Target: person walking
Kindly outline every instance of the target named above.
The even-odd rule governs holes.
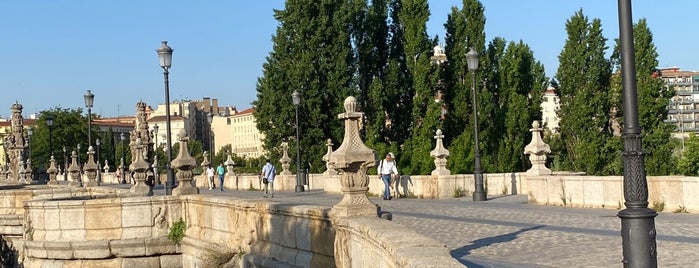
[[[208,180],[209,190],[213,190],[215,188],[214,177],[214,172],[215,172],[212,166],[210,165],[208,165],[208,167],[206,171],[206,173]]]
[[[264,188],[263,197],[268,197],[273,198],[274,196],[274,188],[273,184],[275,177],[276,173],[276,169],[271,163],[269,159],[267,159],[265,164],[262,169],[261,176],[263,179]]]
[[[392,174],[398,175],[398,171],[395,162],[393,153],[389,152],[385,157],[385,159],[381,161],[377,168],[377,172],[380,176],[380,177],[383,182],[385,187],[384,191],[383,200],[390,200],[393,198],[390,194],[391,182],[391,178]]]
[[[220,191],[223,191],[224,186],[224,179],[225,171],[224,164],[222,163],[217,167],[216,171],[218,175],[219,179],[219,187]]]

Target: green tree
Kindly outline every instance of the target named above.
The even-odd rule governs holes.
[[[64,160],[62,156],[58,156],[62,153],[62,147],[66,146],[69,163],[71,161],[69,156],[71,151],[76,150],[77,144],[81,142],[80,158],[82,162],[86,161],[87,143],[88,130],[87,115],[83,116],[81,108],[72,109],[56,107],[48,110],[40,111],[36,126],[33,131],[31,157],[34,169],[44,169],[48,167],[48,162],[50,158],[50,151],[52,146],[55,160],[57,165],[64,166]],[[51,115],[54,122],[51,131],[52,138],[49,138],[49,130],[46,124],[46,117]]]
[[[510,42],[501,60],[499,86],[499,106],[502,110],[503,120],[502,132],[498,151],[498,168],[495,172],[503,172],[524,171],[529,164],[523,153],[523,149],[531,139],[531,135],[529,131],[532,121],[541,118],[541,97],[545,91],[546,80],[542,64],[535,61],[532,50],[521,41],[518,43]]]
[[[682,153],[682,157],[679,161],[678,166],[680,173],[686,176],[699,176],[699,137],[693,133],[691,133],[688,140],[685,143],[685,149]]]
[[[618,168],[609,166],[613,158],[618,158],[619,149],[608,145],[612,132],[610,116],[612,106],[609,97],[611,66],[609,60],[605,58],[606,40],[602,33],[601,21],[597,19],[589,20],[580,9],[566,23],[567,39],[563,49],[559,55],[560,64],[556,74],[560,89],[560,127],[561,139],[565,144],[561,153],[563,168],[575,171],[581,171],[595,175],[616,173]]]
[[[320,4],[312,0],[286,1],[284,10],[275,10],[275,18],[280,22],[273,39],[273,49],[263,66],[263,76],[257,80],[257,99],[253,104],[257,127],[264,134],[265,138],[263,146],[273,159],[277,159],[280,154],[279,146],[283,139],[295,140],[295,108],[291,101],[292,92],[298,91],[302,98],[299,107],[299,128],[303,134],[300,138],[300,147],[303,163],[302,167],[310,166],[313,173],[323,169],[322,157],[327,149],[322,141],[330,138],[336,141],[341,140],[343,128],[340,121],[336,119],[337,114],[344,112],[343,101],[352,92],[354,72],[353,57],[349,28],[356,19],[353,13],[353,8],[347,1],[327,0]],[[296,149],[296,142],[289,142],[291,152]]]
[[[644,18],[633,26],[634,42],[635,64],[637,83],[639,125],[642,129],[642,149],[645,153],[645,164],[646,172],[650,175],[667,175],[676,173],[677,158],[673,157],[673,145],[671,136],[674,126],[663,122],[668,114],[667,105],[675,92],[665,87],[663,82],[660,78],[655,76],[658,65],[658,53],[653,41],[653,36]],[[613,80],[614,101],[617,107],[616,111],[622,111],[620,94],[622,90],[621,77],[617,74]],[[617,73],[621,72],[621,56],[618,38],[612,56],[612,62],[616,65]],[[618,118],[621,124],[621,112],[619,112]]]
[[[483,5],[477,0],[464,0],[462,10],[453,7],[445,22],[446,35],[445,41],[446,45],[445,50],[449,63],[446,68],[444,78],[446,93],[445,101],[449,111],[444,123],[445,143],[453,154],[447,166],[455,173],[473,172],[473,158],[474,149],[473,128],[472,83],[475,78],[478,95],[477,104],[480,114],[491,114],[493,95],[487,90],[483,90],[483,74],[487,73],[483,69],[486,65],[485,40],[485,18]],[[471,48],[479,53],[479,69],[473,77],[469,72],[465,55]],[[486,122],[492,119],[487,116],[479,116],[480,136],[486,138],[491,135],[484,135],[493,129],[484,127]],[[482,161],[484,170],[490,170],[491,161]],[[482,150],[486,154],[494,154],[494,151]],[[489,143],[484,140],[480,140],[481,145]]]

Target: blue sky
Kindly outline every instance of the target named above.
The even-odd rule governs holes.
[[[161,40],[168,40],[174,51],[170,80],[170,100],[218,98],[220,105],[234,105],[241,109],[248,108],[256,96],[256,81],[262,74],[261,67],[272,47],[271,39],[278,25],[273,16],[273,8],[282,9],[285,2],[280,0],[258,1],[150,1],[28,0],[24,1],[0,1],[0,106],[0,117],[9,117],[11,104],[17,101],[23,104],[25,115],[58,106],[66,108],[84,107],[83,94],[90,88],[96,97],[93,112],[109,116],[135,114],[135,102],[142,100],[153,106],[164,102],[163,71],[158,65],[156,52]],[[532,48],[537,59],[543,63],[549,76],[555,74],[558,63],[557,58],[565,41],[565,21],[581,8],[588,17],[601,19],[610,48],[618,33],[617,2],[597,0],[569,0],[561,1],[539,0],[520,1],[504,0],[483,0],[486,14],[486,41],[498,36],[510,41],[522,40]],[[675,0],[671,6],[649,1],[635,1],[633,8],[634,22],[643,17],[647,18],[659,53],[660,67],[678,66],[686,70],[699,70],[699,55],[695,52],[699,37],[694,20],[699,9],[699,0]],[[452,6],[461,7],[461,1],[430,0],[431,14],[427,34],[444,38],[443,25]]]

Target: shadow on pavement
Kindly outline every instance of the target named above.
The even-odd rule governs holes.
[[[496,236],[492,237],[488,237],[476,240],[472,244],[459,248],[455,249],[451,251],[451,256],[458,260],[469,267],[483,268],[484,267],[491,267],[489,266],[485,266],[462,258],[466,256],[473,250],[483,247],[486,247],[494,244],[501,243],[509,242],[515,240],[519,234],[529,231],[539,229],[545,227],[544,225],[540,225],[521,229],[515,232]]]

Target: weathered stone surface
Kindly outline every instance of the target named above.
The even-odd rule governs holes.
[[[109,241],[109,246],[111,250],[111,254],[118,257],[132,257],[145,256],[146,251],[145,248],[145,243],[144,239],[140,238],[126,239],[115,240]]]
[[[170,267],[174,268],[183,267],[182,256],[183,255],[163,255],[159,257],[160,259],[160,267],[163,268],[170,268]]]
[[[122,263],[122,268],[126,268],[147,267],[160,267],[160,258],[156,256],[155,257],[151,257],[131,258],[123,258]]]
[[[156,238],[147,238],[144,240],[146,251],[146,255],[174,254],[181,253],[179,247],[176,245],[166,237],[160,237]]]
[[[81,259],[102,259],[110,257],[111,253],[109,247],[109,242],[105,240],[100,241],[87,241],[71,242],[71,249],[73,250],[73,254],[74,258]]]

